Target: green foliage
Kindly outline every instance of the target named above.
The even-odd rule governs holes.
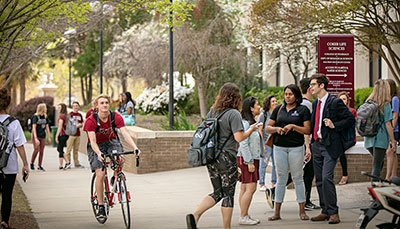
[[[360,88],[355,90],[354,93],[354,107],[356,110],[362,105],[372,92],[373,90],[372,86],[371,88]]]
[[[283,91],[284,87],[269,87],[265,90],[255,87],[254,87],[245,93],[244,94],[245,96],[243,97],[253,96],[258,99],[259,103],[262,104],[263,100],[270,95],[275,95],[279,104],[283,104],[284,98],[284,93]]]
[[[197,126],[196,126],[188,121],[185,111],[181,110],[183,111],[179,111],[176,115],[176,113],[175,111],[174,118],[174,130],[196,130]],[[161,124],[161,127],[165,130],[169,130],[169,124]],[[169,120],[169,113],[164,113],[165,117]]]
[[[24,131],[24,135],[27,141],[30,141],[32,137],[31,134],[32,136],[31,132],[28,131]],[[47,142],[47,137],[46,140]]]

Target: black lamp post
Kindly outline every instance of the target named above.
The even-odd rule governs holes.
[[[75,34],[76,32],[76,30],[71,28],[69,28],[64,34],[69,36],[68,54],[69,60],[69,96],[68,105],[71,109],[72,105],[71,101],[71,97],[72,89],[71,91],[72,83],[72,69],[71,54],[72,56],[71,49],[71,35]]]
[[[102,1],[100,1],[101,7],[100,11],[101,15],[100,22],[100,32],[99,37],[100,35],[100,43],[99,47],[100,51],[99,64],[99,69],[100,87],[100,94],[104,93],[103,92],[103,25],[102,21],[103,13],[103,5]]]
[[[170,25],[169,32],[169,126],[170,130],[172,130],[174,126],[174,95],[173,91],[174,87],[173,80],[173,74],[174,70],[173,61],[173,27],[174,26]],[[170,21],[172,24],[173,20],[173,13],[174,12],[170,11]],[[174,0],[170,0],[171,6],[173,1]]]

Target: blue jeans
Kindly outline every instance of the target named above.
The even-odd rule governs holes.
[[[265,185],[265,177],[266,167],[268,166],[269,158],[269,154],[272,162],[271,179],[271,183],[276,183],[277,180],[276,175],[274,158],[273,154],[273,150],[271,147],[267,146],[266,147],[267,152],[264,157],[260,159],[259,172],[259,184],[261,185]]]
[[[286,189],[286,185],[288,178],[289,170],[290,170],[295,188],[297,200],[298,203],[302,203],[306,201],[305,196],[305,190],[302,172],[302,168],[304,159],[304,146],[294,147],[281,147],[274,145],[274,156],[276,168],[277,179],[277,183],[275,191],[275,202],[282,203],[284,198]]]

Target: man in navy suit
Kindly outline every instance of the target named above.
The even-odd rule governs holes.
[[[318,73],[312,76],[310,82],[310,87],[312,95],[317,95],[318,99],[313,102],[313,110],[311,120],[312,143],[311,147],[313,155],[313,162],[317,188],[319,196],[320,205],[322,209],[320,215],[311,218],[312,221],[322,221],[329,220],[329,224],[336,224],[340,222],[338,211],[336,190],[333,178],[337,159],[344,153],[343,138],[341,131],[350,126],[355,122],[355,118],[343,102],[327,92],[329,80],[324,74]]]

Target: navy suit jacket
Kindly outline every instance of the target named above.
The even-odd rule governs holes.
[[[343,130],[354,125],[355,121],[355,117],[354,116],[343,102],[341,99],[337,98],[330,94],[329,94],[325,105],[323,111],[322,119],[321,121],[325,118],[329,118],[333,123],[335,127],[334,129],[329,128],[322,122],[321,128],[321,132],[323,143],[328,152],[331,157],[335,160],[339,157],[344,153],[344,139],[341,133]],[[315,117],[317,104],[318,100],[315,100],[312,105],[313,109],[311,120],[311,134],[314,130],[315,123]],[[313,137],[311,143],[315,141]],[[329,113],[327,111],[329,105]],[[329,103],[330,99],[332,101]]]

